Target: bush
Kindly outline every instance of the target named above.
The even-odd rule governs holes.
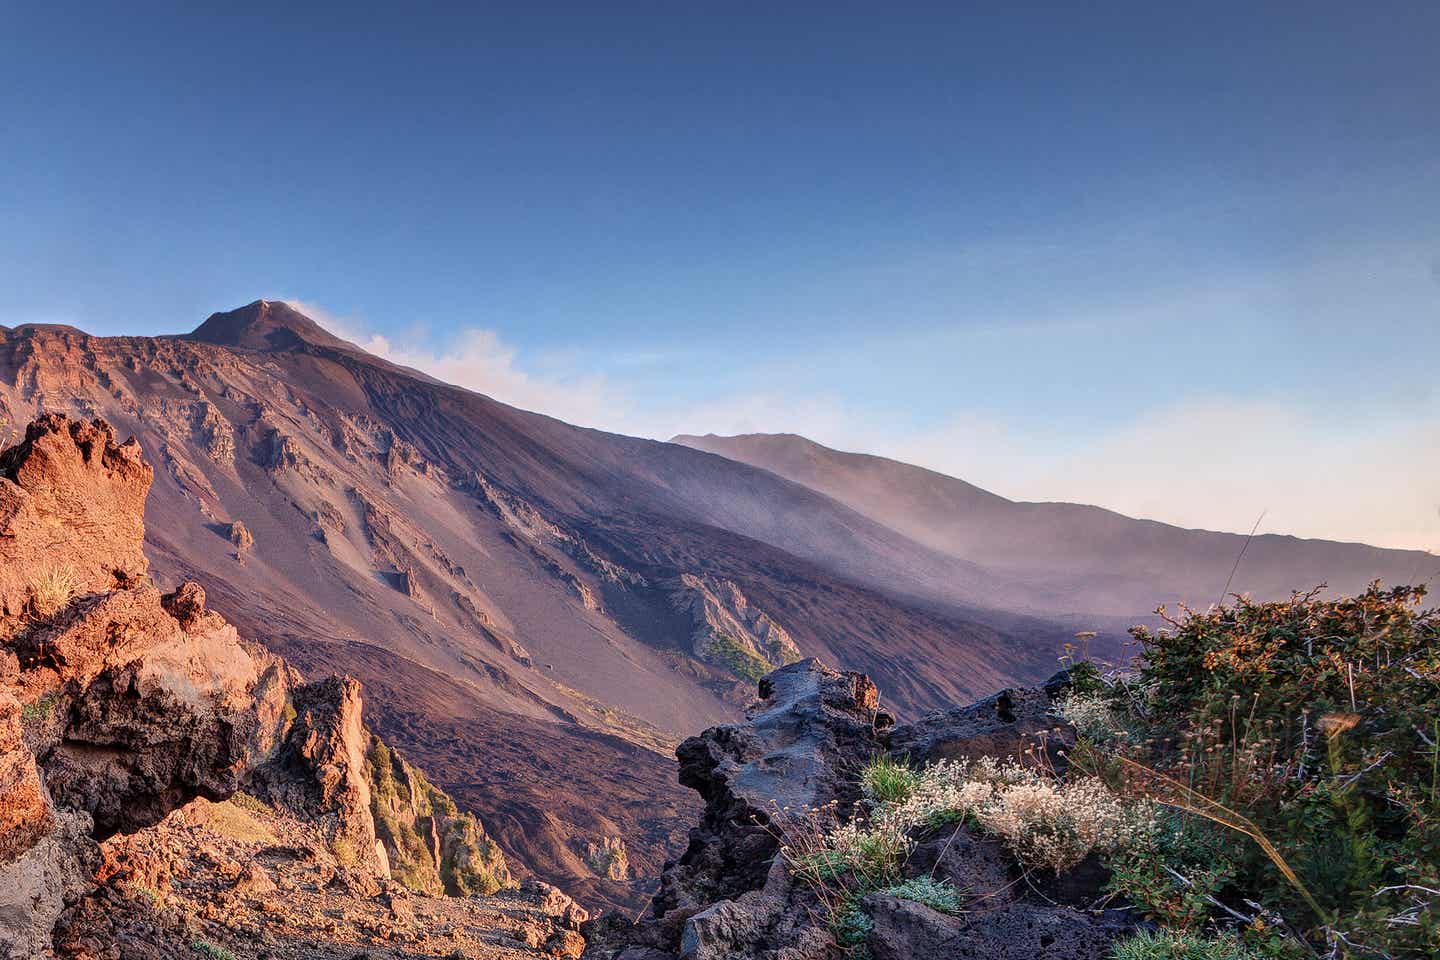
[[[1204,923],[1214,910],[1216,899],[1232,884],[1238,873],[1237,861],[1243,857],[1243,837],[1210,822],[1172,809],[1157,813],[1154,829],[1145,837],[1112,851],[1105,862],[1111,871],[1109,889],[1144,910],[1147,915],[1184,931]]]
[[[1420,609],[1424,589],[1372,587],[1357,597],[1321,600],[1316,592],[1279,602],[1255,603],[1245,599],[1201,613],[1185,610],[1162,630],[1133,629],[1143,648],[1135,674],[1112,680],[1108,704],[1137,735],[1115,740],[1115,764],[1098,771],[1131,795],[1151,797],[1222,825],[1238,840],[1224,873],[1200,885],[1214,898],[1227,885],[1241,898],[1261,902],[1340,956],[1432,957],[1440,954],[1440,697],[1440,616]],[[1152,898],[1147,906],[1163,917],[1169,912]],[[1122,874],[1137,864],[1121,862]]]
[[[923,824],[931,827],[964,820],[1003,840],[1022,863],[1063,874],[1091,854],[1112,851],[1138,833],[1148,830],[1154,811],[1150,805],[1124,802],[1094,776],[1065,780],[1012,760],[998,761],[986,757],[976,761],[943,761],[921,770],[910,796],[902,802],[879,808],[876,822],[904,832]]]
[[[866,895],[880,890],[951,914],[963,909],[962,893],[949,884],[924,877],[905,879],[903,870],[913,847],[912,834],[964,821],[1001,838],[1024,863],[1063,872],[1094,852],[1108,850],[1152,829],[1153,809],[1148,803],[1123,803],[1093,777],[1067,783],[1044,771],[1024,767],[1016,762],[983,758],[977,761],[942,761],[917,771],[891,761],[876,761],[862,774],[862,787],[872,802],[851,822],[835,825],[830,806],[782,821],[782,853],[795,876],[815,887],[838,941],[849,947],[841,932],[857,930],[857,904]]]

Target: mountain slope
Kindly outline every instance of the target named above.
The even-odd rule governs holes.
[[[934,549],[980,564],[1002,577],[1032,586],[1039,603],[1061,602],[1057,609],[1105,615],[1140,616],[1160,602],[1183,601],[1200,607],[1219,600],[1237,557],[1245,552],[1231,589],[1273,599],[1325,583],[1338,592],[1354,593],[1377,576],[1395,585],[1440,572],[1440,558],[1420,551],[1387,550],[1364,545],[1272,535],[1257,536],[1248,544],[1241,535],[1184,529],[1153,521],[1133,519],[1098,507],[1058,502],[1031,503],[1011,501],[953,477],[882,457],[836,451],[796,435],[755,435],[734,436],[678,436],[672,441],[757,466],[821,492]]]
[[[675,734],[733,717],[755,674],[796,656],[813,656],[881,678],[902,713],[920,711],[1050,672],[1068,629],[1049,621],[988,611],[977,600],[1015,590],[983,568],[922,545],[824,495],[755,468],[683,447],[586,430],[519,410],[369,356],[282,303],[259,301],[208,320],[187,337],[93,337],[69,327],[25,327],[0,331],[0,431],[15,429],[41,410],[104,417],[138,440],[157,473],[146,507],[147,549],[158,580],[199,579],[216,607],[246,632],[316,673],[349,670],[370,688],[372,723],[487,823],[505,850],[579,894],[633,905],[681,837],[693,803],[673,781]],[[600,875],[588,854],[625,843],[634,882]]]

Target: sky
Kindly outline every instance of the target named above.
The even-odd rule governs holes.
[[[368,349],[509,402],[585,425],[664,439],[676,433],[790,432],[939,469],[1014,498],[1084,501],[1191,527],[1278,532],[1440,550],[1440,7],[1432,2],[1279,4],[615,3],[213,5],[0,3],[0,325],[60,321],[98,334],[183,332],[211,313],[263,298],[291,300]]]

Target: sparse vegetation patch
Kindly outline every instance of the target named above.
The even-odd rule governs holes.
[[[70,567],[56,567],[44,568],[32,582],[30,588],[30,605],[35,616],[44,619],[54,615],[66,607],[75,596],[77,588],[75,577]]]

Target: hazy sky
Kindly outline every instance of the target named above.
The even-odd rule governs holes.
[[[308,5],[249,3],[215,14],[191,4],[0,5],[0,323],[69,322],[96,333],[170,333],[257,297],[298,299],[354,340],[497,397],[581,423],[636,433],[784,431],[933,466],[1017,498],[1084,500],[1186,525],[1245,531],[1265,509],[1264,530],[1440,548],[1440,5],[1414,4],[843,4]]]

